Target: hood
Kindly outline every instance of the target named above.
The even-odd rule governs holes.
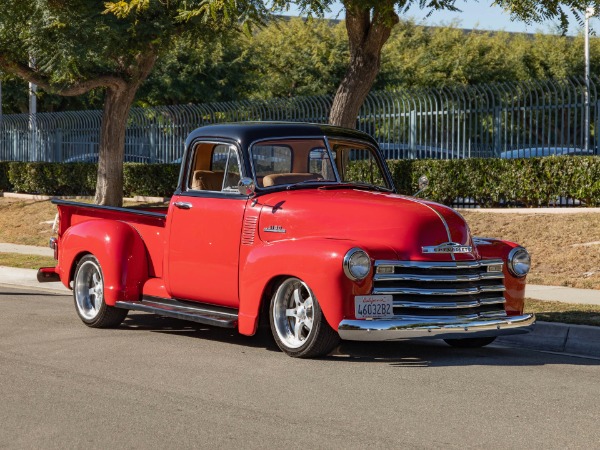
[[[259,223],[259,238],[266,242],[315,237],[355,241],[356,246],[369,250],[384,249],[393,251],[399,260],[434,261],[473,260],[478,258],[476,253],[449,254],[445,253],[423,253],[422,247],[436,246],[449,242],[473,246],[468,227],[461,215],[450,208],[436,203],[395,194],[344,188],[329,188],[282,191],[264,195],[257,198],[261,208]]]

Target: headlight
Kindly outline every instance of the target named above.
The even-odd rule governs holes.
[[[371,268],[371,260],[366,252],[359,248],[352,248],[346,254],[343,261],[343,266],[346,276],[352,280],[357,281],[364,279],[370,272]]]
[[[529,272],[531,263],[531,259],[529,254],[525,248],[521,247],[517,247],[512,249],[508,256],[508,268],[510,273],[515,276],[519,278],[524,277]]]

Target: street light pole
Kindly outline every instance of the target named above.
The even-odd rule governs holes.
[[[37,85],[33,83],[29,82],[29,146],[31,160],[38,161],[37,129],[37,99],[36,95],[37,89]],[[30,55],[29,65],[30,69],[35,67],[35,59]]]
[[[589,44],[589,20],[595,13],[594,7],[590,6],[585,9],[585,20],[584,43],[585,73],[585,113],[584,136],[584,147],[586,154],[589,149],[590,129],[590,104],[589,99],[590,95],[590,67]]]

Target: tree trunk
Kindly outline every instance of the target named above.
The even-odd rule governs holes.
[[[394,2],[382,1],[375,7],[371,19],[371,9],[355,5],[351,0],[344,1],[346,8],[346,25],[349,42],[350,58],[349,68],[341,82],[335,96],[329,118],[329,124],[351,128],[356,128],[358,113],[372,87],[380,68],[382,46],[388,41],[392,28],[399,20],[393,8]]]
[[[125,137],[129,112],[137,91],[143,81],[147,78],[155,64],[157,56],[154,48],[149,47],[148,51],[139,55],[136,59],[137,65],[131,68],[129,72],[133,74],[129,82],[111,85],[106,88],[106,93],[101,124],[101,130],[99,146],[99,157],[95,200],[95,204],[110,206],[122,206],[123,198],[123,170]]]
[[[137,86],[128,86],[124,89],[107,88],[102,117],[101,126],[97,180],[95,198],[95,203],[100,205],[115,206],[122,206],[123,194],[123,168],[125,137],[129,112],[137,90]]]
[[[332,106],[329,119],[329,124],[350,128],[356,128],[357,124],[357,119],[360,109],[372,87],[379,70],[379,61],[374,59],[373,55],[363,54],[361,51],[360,54],[352,55],[350,65],[336,92]]]

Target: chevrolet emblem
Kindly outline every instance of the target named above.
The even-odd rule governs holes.
[[[442,253],[446,254],[465,253],[472,253],[472,247],[467,245],[462,245],[457,243],[451,242],[447,242],[436,246],[426,246],[422,247],[422,253]]]

